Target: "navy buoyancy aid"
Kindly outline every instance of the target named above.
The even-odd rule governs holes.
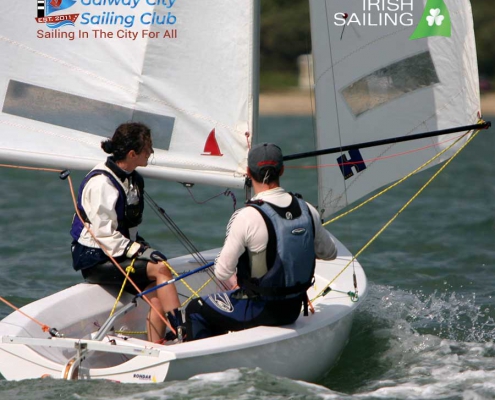
[[[290,298],[302,295],[312,285],[316,258],[314,247],[314,222],[310,211],[305,201],[294,196],[290,206],[286,208],[281,208],[265,202],[253,202],[247,204],[258,210],[264,218],[269,234],[269,242],[267,248],[267,273],[260,278],[246,278],[251,273],[243,270],[247,265],[241,262],[238,266],[238,278],[240,287],[246,290],[251,295],[260,295],[264,297]],[[268,247],[276,247],[274,251]],[[270,249],[273,254],[270,257]]]
[[[142,218],[144,207],[143,190],[144,192],[144,180],[135,170],[131,175],[132,181],[138,192],[138,202],[133,204],[128,204],[127,197],[123,187],[109,171],[102,169],[96,169],[89,172],[81,183],[78,195],[77,204],[78,209],[85,222],[90,222],[82,206],[82,196],[83,190],[89,180],[93,177],[101,174],[107,176],[119,193],[115,208],[118,222],[117,231],[129,239],[129,229],[138,225],[142,222]],[[73,240],[77,241],[84,227],[84,225],[76,213],[73,219],[71,231],[70,232]]]

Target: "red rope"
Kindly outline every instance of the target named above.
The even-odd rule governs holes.
[[[337,167],[347,165],[354,165],[362,163],[366,163],[388,159],[413,153],[437,146],[441,144],[446,143],[450,141],[456,140],[462,136],[454,138],[448,139],[444,141],[429,145],[419,148],[407,151],[386,156],[379,157],[367,159],[362,161],[357,161],[353,162],[353,161],[343,163],[329,164],[325,164],[317,166],[316,165],[308,166],[285,166],[285,168],[290,169],[313,169],[331,167]]]
[[[51,330],[47,325],[43,324],[25,313],[2,297],[0,297],[0,301],[4,302],[4,303],[41,326],[44,332]],[[1,167],[30,170],[44,171],[62,173],[62,170],[44,168],[20,166],[0,164]],[[125,277],[126,273],[116,260],[111,256],[96,238],[90,229],[86,227],[88,231],[96,242]],[[155,307],[146,296],[141,296],[158,315],[160,318],[171,330],[175,335],[175,331],[168,321]],[[74,193],[71,177],[68,175],[68,180],[75,209],[78,217],[84,222],[77,207],[77,202]],[[137,285],[133,282],[131,278],[128,278],[129,283],[136,289],[139,294],[141,291]]]

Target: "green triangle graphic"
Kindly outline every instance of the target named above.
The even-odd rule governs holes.
[[[412,40],[434,36],[440,36],[451,37],[451,21],[449,12],[443,0],[428,0],[424,11],[420,21],[414,32],[409,39]]]

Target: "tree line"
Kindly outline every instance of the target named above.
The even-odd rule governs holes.
[[[302,54],[308,54],[311,50],[310,22],[308,0],[261,0],[261,54],[260,59],[262,71],[268,72],[273,71],[278,71],[282,73],[297,73],[297,57]],[[474,0],[472,4],[478,59],[479,71],[480,75],[493,79],[495,75],[495,11],[494,0]],[[448,7],[448,0],[445,1]]]

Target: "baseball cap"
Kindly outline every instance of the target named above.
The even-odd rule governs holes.
[[[260,174],[262,169],[269,167],[274,168],[275,171],[280,172],[283,166],[283,157],[281,149],[276,145],[272,143],[262,143],[253,146],[248,154],[248,166],[252,173],[256,174]]]

